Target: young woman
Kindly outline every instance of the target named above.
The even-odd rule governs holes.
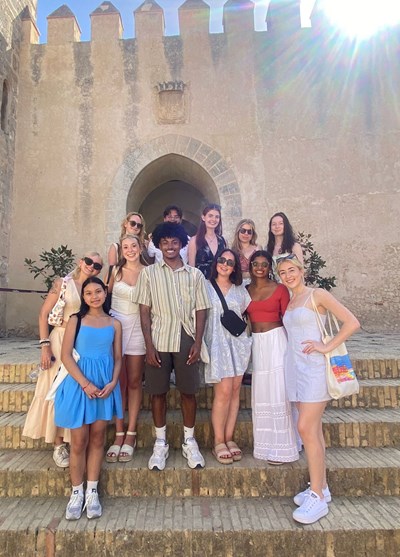
[[[282,212],[278,212],[273,215],[270,220],[268,237],[267,250],[272,256],[273,260],[273,271],[276,281],[280,282],[279,275],[276,270],[276,258],[293,253],[302,264],[303,262],[303,255],[301,245],[296,241],[293,229],[286,215]]]
[[[332,498],[326,481],[325,446],[322,428],[322,416],[330,397],[327,389],[325,355],[352,335],[359,327],[359,323],[355,316],[339,302],[327,290],[307,288],[304,283],[304,267],[295,255],[292,254],[277,260],[277,269],[284,285],[291,290],[292,296],[282,321],[288,334],[288,346],[285,358],[285,374],[288,399],[296,402],[299,412],[298,427],[304,446],[310,474],[310,487],[295,496],[294,501],[300,507],[293,512],[294,520],[306,524],[311,524],[329,513],[328,504]],[[342,324],[340,331],[325,345],[321,340],[321,334],[313,307],[313,301],[324,322],[327,310],[335,315]]]
[[[132,460],[136,444],[136,435],[137,419],[142,398],[142,379],[144,367],[144,357],[146,350],[140,320],[139,305],[132,301],[139,275],[145,264],[142,258],[142,246],[138,236],[128,234],[121,237],[121,259],[119,264],[112,273],[107,292],[112,293],[111,304],[111,315],[117,318],[122,323],[122,353],[124,357],[126,374],[121,371],[120,380],[123,404],[123,408],[126,408],[126,391],[128,403],[128,427],[125,435],[124,430],[124,419],[116,419],[116,438],[113,445],[107,451],[106,458],[107,462],[127,462]]]
[[[123,220],[122,219],[121,226],[120,239],[119,243],[112,243],[108,252],[108,265],[116,265],[121,257],[121,247],[120,243],[123,236],[127,234],[132,234],[138,236],[143,247],[143,252],[142,257],[148,264],[152,262],[147,253],[147,247],[145,225],[144,217],[139,213],[135,212],[129,212]]]
[[[243,280],[244,280],[248,283],[250,278],[249,265],[250,258],[255,251],[263,249],[257,243],[257,235],[254,222],[250,219],[242,219],[238,224],[236,228],[232,245],[232,249],[238,253],[240,261]]]
[[[191,238],[188,245],[188,259],[189,265],[197,267],[204,275],[208,279],[215,254],[227,246],[226,242],[222,235],[221,207],[216,204],[209,204],[203,210],[200,224],[196,235]]]
[[[71,315],[78,311],[81,303],[80,297],[82,284],[88,278],[99,274],[103,265],[103,260],[97,252],[88,252],[80,260],[74,271],[62,279],[57,279],[48,294],[41,308],[39,315],[39,328],[41,355],[41,367],[44,371],[39,374],[34,397],[30,406],[22,435],[35,439],[44,438],[46,443],[54,443],[53,458],[57,466],[64,468],[69,466],[69,454],[65,442],[69,442],[70,434],[69,430],[57,429],[54,422],[54,402],[45,400],[61,363],[61,347],[66,326]],[[48,316],[58,300],[63,282],[65,289],[65,303],[63,315],[63,323],[59,326],[55,326],[49,336]]]
[[[95,277],[86,279],[82,286],[81,307],[78,315],[71,316],[66,329],[62,346],[61,359],[68,371],[68,375],[57,390],[55,400],[55,421],[57,426],[71,429],[70,469],[72,492],[66,511],[66,520],[79,520],[84,507],[88,518],[101,517],[102,511],[97,489],[103,456],[106,426],[108,421],[115,415],[122,419],[122,404],[118,379],[120,371],[122,346],[122,330],[120,322],[108,315],[105,306],[107,290],[101,279]],[[83,491],[83,482],[86,470],[87,484],[85,498]],[[80,357],[79,362],[75,361],[73,354],[74,346]],[[80,325],[76,336],[78,324]]]
[[[234,431],[239,408],[239,399],[243,373],[247,368],[250,356],[252,339],[247,334],[246,329],[238,338],[231,334],[222,324],[220,318],[223,311],[221,301],[212,283],[214,279],[226,301],[228,308],[240,316],[244,313],[251,300],[249,295],[242,283],[242,279],[238,255],[230,249],[225,249],[217,253],[211,268],[210,282],[206,283],[212,307],[209,311],[204,337],[209,353],[210,362],[205,365],[205,382],[214,384],[214,396],[212,408],[212,422],[214,433],[214,445],[213,454],[218,461],[223,464],[230,464],[241,459],[243,453],[233,440]]]
[[[277,284],[268,277],[272,266],[272,258],[265,250],[254,252],[250,259],[250,267],[251,283],[247,288],[252,301],[247,309],[251,324],[253,341],[252,352],[253,371],[252,378],[252,412],[254,447],[254,458],[266,460],[271,464],[281,464],[294,461],[298,459],[297,441],[292,419],[291,405],[288,401],[286,393],[283,363],[287,344],[287,337],[283,327],[282,318],[289,302],[289,294],[287,288],[281,284]]]

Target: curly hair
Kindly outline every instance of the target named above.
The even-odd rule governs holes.
[[[253,282],[253,277],[254,277],[252,264],[254,260],[258,257],[263,257],[268,260],[269,268],[269,272],[272,268],[273,264],[273,260],[271,254],[265,250],[256,250],[251,256],[249,262],[249,270],[251,279]]]
[[[179,224],[170,222],[164,222],[157,226],[153,232],[152,237],[153,242],[155,247],[159,249],[159,244],[161,239],[166,238],[177,238],[181,243],[183,248],[187,245],[188,241],[188,237],[186,232],[183,226]]]

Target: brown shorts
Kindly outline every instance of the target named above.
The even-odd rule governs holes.
[[[167,393],[170,387],[170,376],[173,369],[175,371],[176,383],[176,387],[181,393],[190,395],[195,394],[199,391],[200,384],[199,363],[195,363],[187,365],[187,361],[190,349],[195,341],[190,337],[182,328],[181,335],[180,352],[159,352],[161,363],[161,368],[154,367],[146,363],[145,370],[145,391],[151,394],[157,395]]]

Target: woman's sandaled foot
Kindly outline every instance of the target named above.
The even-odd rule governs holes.
[[[213,455],[219,463],[224,464],[231,464],[233,463],[233,459],[232,455],[227,446],[225,443],[219,443],[213,448],[212,453]]]
[[[107,451],[105,459],[106,459],[106,462],[114,463],[118,461],[118,458],[122,447],[123,441],[123,437],[125,436],[124,432],[116,432],[115,437],[116,435],[116,437],[115,441],[119,441],[119,437],[121,442],[119,443],[114,442],[114,444],[110,446],[108,450]]]
[[[128,431],[127,430],[125,438],[124,443],[121,448],[118,459],[119,462],[128,462],[132,460],[135,448],[136,448],[136,432],[132,432]],[[128,435],[133,441],[133,444],[127,443],[127,439]]]
[[[235,461],[236,462],[241,460],[242,458],[242,452],[241,450],[235,442],[231,440],[232,441],[227,441],[226,444],[232,456],[234,462]]]

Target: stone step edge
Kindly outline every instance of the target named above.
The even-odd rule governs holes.
[[[245,451],[242,461],[229,466],[217,463],[209,450],[201,450],[207,466],[200,470],[190,470],[180,450],[171,450],[164,470],[160,472],[148,470],[147,465],[152,449],[141,449],[136,452],[132,461],[128,463],[103,463],[100,481],[100,492],[110,496],[125,497],[138,496],[143,497],[162,496],[189,497],[193,496],[210,497],[217,496],[240,497],[292,496],[306,487],[309,475],[304,454],[300,454],[300,460],[277,467],[269,465],[264,461],[254,459],[249,451]],[[400,449],[327,449],[327,474],[331,492],[336,496],[367,496],[400,495]],[[54,497],[68,495],[70,491],[69,470],[57,468],[49,451],[0,451],[0,497],[39,497],[47,495]]]
[[[400,359],[394,358],[361,359],[352,359],[353,366],[358,378],[371,379],[380,377],[395,378],[400,378]],[[0,363],[0,382],[9,382],[14,383],[25,382],[29,382],[27,378],[31,370],[37,367],[38,362],[33,363]]]
[[[400,497],[333,498],[329,514],[313,525],[304,526],[292,520],[292,512],[296,508],[291,499],[281,498],[217,498],[211,499],[189,498],[157,498],[133,498],[128,506],[125,499],[102,498],[103,517],[90,521],[84,516],[76,523],[67,522],[63,516],[68,498],[14,499],[0,500],[0,555],[53,555],[57,557],[93,555],[103,555],[106,549],[108,557],[133,555],[141,557],[158,557],[162,555],[219,556],[230,557],[234,555],[258,557],[309,555],[312,546],[312,556],[333,555],[340,557],[349,554],[349,547],[353,555],[367,555],[371,557],[399,555],[400,549]]]

